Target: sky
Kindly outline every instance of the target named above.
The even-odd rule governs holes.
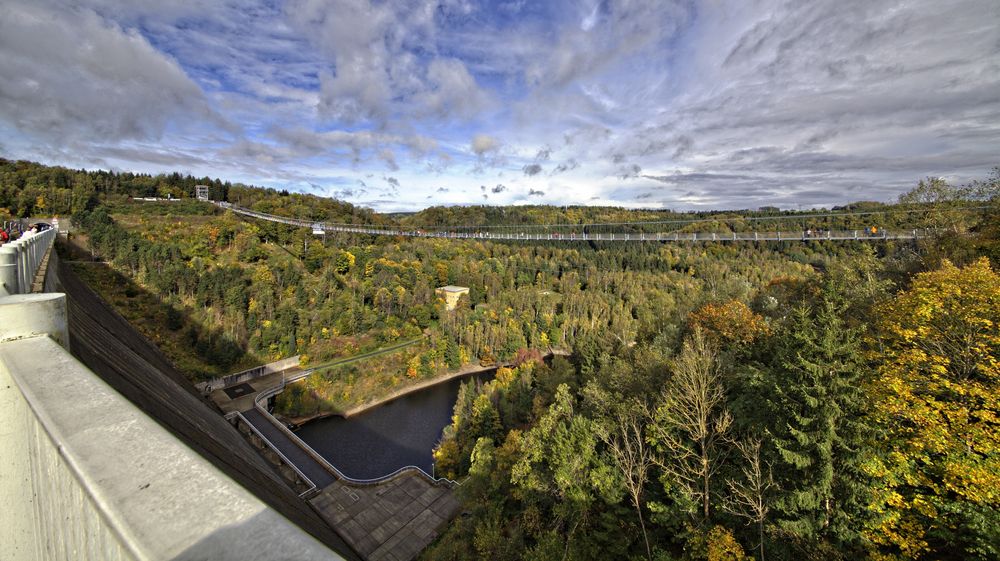
[[[1000,3],[996,0],[650,0],[563,1],[365,0],[0,0],[0,156],[80,168],[157,173],[174,171],[333,197],[384,212],[416,210],[435,205],[580,204],[672,209],[815,208],[862,200],[891,201],[927,176],[942,177],[956,185],[985,176],[1000,163]]]

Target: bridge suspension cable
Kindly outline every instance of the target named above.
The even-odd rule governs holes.
[[[812,229],[784,231],[779,230],[742,232],[730,231],[698,232],[654,231],[591,231],[595,228],[666,224],[670,221],[642,223],[573,224],[559,225],[564,228],[573,227],[573,231],[565,232],[537,231],[540,225],[504,226],[502,231],[491,230],[487,227],[469,227],[472,231],[462,231],[463,227],[431,231],[420,229],[363,225],[338,224],[284,217],[260,212],[223,202],[215,202],[218,206],[244,216],[300,227],[312,228],[315,234],[336,233],[348,233],[380,236],[515,241],[602,242],[610,241],[641,242],[746,242],[813,240],[867,241],[920,239],[929,235],[927,229],[895,230],[890,231],[878,226],[852,230]],[[732,218],[698,220],[693,222],[727,222],[741,220]]]
[[[890,209],[867,211],[831,212],[785,215],[751,216],[727,215],[723,213],[719,215],[699,218],[684,218],[638,221],[599,222],[582,224],[576,223],[529,224],[517,225],[476,225],[450,226],[449,230],[480,229],[538,228],[597,227],[628,226],[635,227],[662,225],[677,225],[703,223],[726,223],[772,221],[800,221],[808,219],[854,217],[887,216],[894,216],[908,214],[925,214],[932,211],[926,208],[902,209],[894,207]],[[989,206],[948,207],[947,211],[965,211],[993,209]]]

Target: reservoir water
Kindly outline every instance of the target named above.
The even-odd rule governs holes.
[[[330,417],[304,424],[296,433],[299,437],[348,477],[356,479],[373,479],[389,474],[403,466],[414,465],[432,475],[433,449],[440,439],[443,429],[450,423],[460,384],[475,379],[486,381],[493,377],[496,371],[490,370],[478,374],[451,380],[411,393],[347,419],[340,417]]]

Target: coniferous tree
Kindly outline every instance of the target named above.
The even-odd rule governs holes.
[[[858,385],[861,369],[859,332],[845,326],[837,309],[829,300],[821,299],[814,309],[804,305],[797,306],[765,351],[765,360],[753,367],[748,381],[750,386],[744,398],[758,410],[755,416],[765,435],[765,461],[773,466],[778,489],[774,494],[773,519],[781,531],[805,540],[829,539],[839,543],[853,543],[858,539],[856,530],[866,487],[860,468],[865,450],[860,416],[864,400]]]

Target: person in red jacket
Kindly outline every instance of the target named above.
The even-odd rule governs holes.
[[[8,242],[10,238],[9,234],[2,228],[0,228],[0,245],[2,245]]]

